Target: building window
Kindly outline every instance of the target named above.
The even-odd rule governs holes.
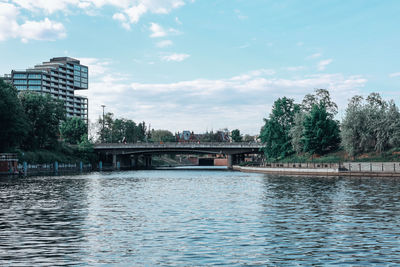
[[[26,79],[27,77],[27,75],[26,74],[22,74],[16,73],[18,74],[14,74],[13,77],[16,78]]]
[[[88,68],[83,66],[81,66],[81,71],[87,73],[88,72]]]
[[[80,76],[81,75],[80,71],[76,71],[75,69],[74,74],[76,76]]]
[[[27,80],[14,80],[14,84],[27,84]]]
[[[40,85],[41,84],[41,80],[29,80],[28,84],[29,84],[32,85],[30,84],[35,85]]]
[[[80,82],[74,82],[74,86],[79,87],[80,87]]]
[[[29,86],[29,89],[32,90],[41,90],[41,86],[38,86],[34,85],[36,86]]]
[[[88,85],[84,83],[82,83],[81,86],[83,88],[88,88]]]
[[[82,71],[81,76],[82,77],[87,78],[88,77],[87,73],[83,73]]]
[[[29,74],[28,77],[30,79],[41,79],[41,74]]]
[[[80,71],[81,69],[79,65],[74,65],[74,70],[76,70]]]
[[[28,88],[25,86],[14,86],[19,90],[25,90]]]
[[[74,80],[76,81],[80,81],[80,77],[76,76],[74,76]]]
[[[87,79],[83,78],[81,78],[81,82],[87,83]]]

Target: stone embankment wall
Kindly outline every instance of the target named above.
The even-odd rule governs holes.
[[[266,163],[261,166],[253,167],[248,167],[234,166],[233,169],[245,172],[250,172],[265,173],[287,175],[305,175],[328,176],[366,176],[375,177],[379,176],[400,177],[400,162],[375,162],[371,163],[367,162],[347,162],[339,164],[335,163]]]

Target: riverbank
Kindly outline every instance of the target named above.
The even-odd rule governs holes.
[[[344,163],[311,163],[272,163],[265,166],[250,167],[233,165],[233,170],[244,172],[248,172],[272,174],[285,175],[308,176],[355,176],[359,177],[363,176],[370,177],[400,177],[400,162],[348,162]]]

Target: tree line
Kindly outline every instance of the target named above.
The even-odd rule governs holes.
[[[400,146],[400,113],[393,100],[386,101],[377,93],[372,93],[364,100],[362,96],[354,96],[350,100],[341,124],[335,117],[338,112],[338,107],[331,99],[329,91],[324,89],[316,89],[314,94],[307,94],[301,103],[295,103],[294,99],[283,97],[275,101],[269,117],[264,119],[264,124],[260,133],[260,139],[264,145],[263,150],[267,160],[280,160],[293,154],[323,155],[343,148],[351,157],[361,153],[374,152],[383,152]]]
[[[151,126],[147,126],[145,122],[136,123],[130,119],[120,118],[115,118],[113,113],[109,112],[98,118],[94,126],[96,129],[96,138],[95,142],[102,143],[125,143],[148,142],[176,142],[177,140],[176,135],[171,132],[172,131],[161,129],[152,129]],[[199,142],[223,142],[225,141],[222,134],[228,131],[226,128],[224,131],[208,131],[205,133],[196,135]],[[242,136],[239,129],[236,129],[231,132],[231,138],[233,142],[239,142],[246,141],[244,142],[254,141],[253,137],[249,135]]]

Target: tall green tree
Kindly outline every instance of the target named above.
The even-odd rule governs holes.
[[[330,92],[326,89],[315,89],[315,93],[313,94],[307,94],[304,98],[301,105],[301,110],[307,113],[311,112],[311,109],[312,111],[314,105],[320,105],[324,106],[327,112],[329,117],[333,118],[337,113],[338,111],[338,107],[336,103],[332,100],[330,96]]]
[[[63,102],[52,98],[48,95],[41,95],[36,93],[26,92],[20,95],[21,102],[27,118],[28,126],[28,133],[24,143],[24,148],[28,149],[53,148],[58,142],[60,121],[65,120],[65,111]]]
[[[10,148],[19,145],[24,139],[27,133],[27,128],[28,126],[25,114],[18,96],[17,90],[12,86],[6,83],[0,78],[0,152],[5,151]]]
[[[289,134],[291,129],[294,124],[294,118],[296,113],[300,111],[300,106],[293,101],[295,100],[284,97],[275,101],[270,115],[268,119],[264,119],[265,123],[261,130],[260,138],[264,145],[262,149],[268,159],[275,160],[286,156],[293,153],[293,148],[291,143],[291,139]]]
[[[243,138],[241,134],[240,135],[240,130],[238,129],[234,129],[236,130],[232,130],[231,135],[231,139],[232,137],[233,142],[242,142]]]
[[[393,101],[386,101],[377,93],[371,93],[365,100],[360,96],[354,96],[350,101],[346,110],[346,113],[342,123],[342,129],[341,133],[342,139],[342,144],[345,150],[352,156],[362,153],[374,151],[378,152],[382,152],[394,147],[400,146],[400,114],[398,109]]]
[[[73,144],[77,144],[82,141],[81,140],[84,135],[87,135],[88,130],[87,125],[81,118],[77,117],[70,117],[72,118],[68,118],[64,121],[62,123],[60,127],[61,136],[65,139],[66,142]]]
[[[323,154],[335,150],[339,147],[340,141],[340,136],[338,122],[329,117],[329,113],[327,112],[326,107],[322,104],[318,105],[314,105],[309,115],[306,116],[304,122],[304,133],[303,137],[304,151],[312,154],[316,153],[319,154]]]
[[[154,130],[154,128],[151,132],[151,141],[156,142],[175,142],[175,137],[170,131],[166,130]]]
[[[307,113],[303,111],[300,111],[295,114],[293,127],[290,129],[289,136],[290,136],[292,145],[295,152],[298,153],[304,152],[304,145],[303,141],[304,131],[304,122],[307,115]]]

